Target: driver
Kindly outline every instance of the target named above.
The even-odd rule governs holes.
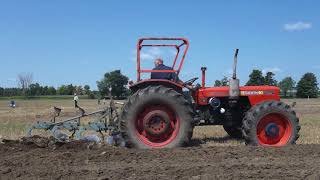
[[[180,84],[183,85],[188,88],[191,89],[193,88],[192,85],[184,84],[184,82],[180,80],[176,73],[174,72],[151,72],[151,79],[164,79],[171,80],[175,81]],[[154,62],[155,68],[154,66],[153,70],[172,70],[174,69],[163,64],[163,60],[161,58],[157,58]]]
[[[151,79],[160,79],[175,80],[177,77],[178,82],[180,81],[177,76],[176,73],[172,72],[151,72]],[[154,62],[155,68],[154,66],[153,70],[172,70],[174,69],[163,64],[163,60],[161,58],[157,58]]]

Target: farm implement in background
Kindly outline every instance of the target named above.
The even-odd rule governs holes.
[[[116,108],[116,104],[122,104],[122,103],[114,101],[110,93],[109,95],[110,101],[107,107],[103,107],[101,110],[93,111],[95,112],[86,113],[84,109],[80,107],[78,107],[81,113],[80,115],[57,121],[57,117],[59,117],[62,110],[61,108],[54,107],[54,114],[51,120],[46,120],[38,121],[30,127],[27,131],[27,136],[30,137],[33,135],[33,130],[43,130],[49,132],[57,141],[62,142],[67,142],[73,140],[82,140],[99,142],[105,140],[109,143],[115,145],[119,145],[120,139],[118,127],[119,121],[119,114]],[[94,131],[100,135],[100,137],[96,135],[84,136],[83,134],[87,131]],[[83,122],[82,119],[88,116],[90,119],[87,123]],[[66,130],[70,133],[65,133]]]

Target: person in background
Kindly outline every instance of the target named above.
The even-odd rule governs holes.
[[[11,108],[15,108],[16,106],[16,104],[14,100],[11,100],[9,104],[9,105]]]
[[[77,93],[75,93],[74,96],[74,104],[75,108],[78,108],[78,104],[79,98],[77,95]]]

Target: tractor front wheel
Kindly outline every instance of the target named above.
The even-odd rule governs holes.
[[[182,146],[188,143],[190,140],[193,129],[192,123],[193,119],[193,111],[191,106],[181,93],[179,93],[173,89],[162,86],[150,86],[139,90],[130,97],[124,106],[120,119],[120,131],[128,147],[134,147],[142,149],[159,148],[170,148]]]
[[[300,125],[299,124],[299,120],[295,113],[290,106],[282,102],[278,101],[269,101],[256,105],[249,110],[243,120],[243,125],[242,130],[243,134],[246,144],[250,145],[273,146],[283,146],[295,143],[299,136]]]

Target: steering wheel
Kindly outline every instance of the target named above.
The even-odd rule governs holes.
[[[184,85],[191,85],[198,79],[200,78],[196,77],[191,79],[190,79],[184,82]]]

